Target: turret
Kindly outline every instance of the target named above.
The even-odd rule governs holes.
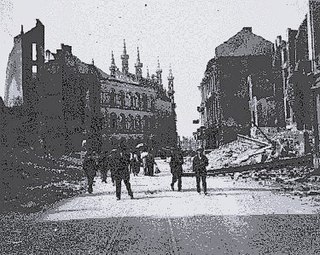
[[[147,80],[150,80],[150,75],[148,65],[147,68],[147,77],[146,75]]]
[[[140,62],[139,46],[138,48],[137,46],[137,61],[135,65],[136,73],[136,77],[138,81],[142,78],[142,71],[143,63]]]
[[[122,63],[122,71],[124,74],[128,74],[129,67],[128,63],[129,55],[127,54],[126,47],[125,39],[124,41],[123,54],[121,55]]]
[[[117,68],[116,68],[114,56],[113,51],[111,53],[111,64],[110,69],[109,67],[111,77],[115,77],[115,73]]]
[[[172,103],[174,103],[174,96],[175,90],[174,92],[174,87],[173,80],[174,82],[174,77],[172,73],[172,69],[170,65],[169,71],[168,82],[168,95],[171,100]]]
[[[159,57],[158,60],[158,64],[156,72],[157,80],[158,83],[161,87],[162,85],[162,70],[160,67]]]

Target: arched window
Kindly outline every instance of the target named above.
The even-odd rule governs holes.
[[[141,97],[139,93],[137,91],[136,96],[137,99],[136,108],[138,108],[140,111],[141,107]]]
[[[134,130],[134,119],[132,115],[130,114],[128,117],[128,130],[132,130],[130,131]]]
[[[138,114],[135,119],[135,130],[137,131],[141,131],[141,118]]]
[[[120,107],[123,108],[124,108],[125,104],[125,95],[123,91],[120,91],[119,95],[119,99]]]
[[[129,108],[131,107],[131,94],[129,91],[127,94],[126,92],[125,105],[128,109]]]
[[[136,107],[136,100],[135,96],[131,94],[131,107],[134,108]]]
[[[115,103],[116,99],[115,90],[113,89],[111,89],[110,94],[110,105],[111,107],[115,107],[116,103],[116,101]]]
[[[126,118],[124,114],[122,114],[124,113],[120,114],[119,119],[119,125],[121,130],[124,131],[126,130]]]
[[[115,132],[117,128],[117,115],[115,113],[111,113],[110,116],[110,130],[113,132]]]
[[[148,116],[144,116],[142,119],[141,124],[141,130],[146,131],[148,130],[147,125],[148,120]]]
[[[144,93],[143,92],[142,99],[142,107],[143,111],[146,111],[147,109],[147,95]]]
[[[155,100],[153,96],[151,96],[150,103],[150,110],[153,111],[155,110]]]

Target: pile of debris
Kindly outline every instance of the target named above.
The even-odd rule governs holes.
[[[248,171],[240,173],[231,174],[231,178],[235,180],[242,180],[247,181],[247,179],[251,179],[257,181],[261,184],[277,183],[281,190],[289,192],[293,195],[304,196],[320,195],[320,176],[316,176],[312,175],[314,170],[309,166],[297,166],[295,167],[290,167],[279,169],[265,169],[257,171]]]
[[[208,154],[207,155],[209,162],[208,169],[217,169],[230,167],[242,165],[248,165],[260,162],[263,154],[267,149],[271,148],[271,146],[265,143],[262,143],[253,139],[242,136],[238,136],[238,139],[222,146]]]

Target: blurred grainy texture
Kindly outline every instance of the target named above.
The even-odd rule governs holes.
[[[0,28],[4,39],[0,63],[0,77],[4,91],[0,99],[0,254],[300,254],[320,254],[319,212],[320,206],[319,148],[320,104],[319,75],[320,25],[320,0],[273,0],[263,3],[257,0],[229,1],[220,0],[206,1],[121,1],[114,3],[103,1],[50,1],[45,8],[40,0],[26,2],[15,0],[1,0],[0,5]]]

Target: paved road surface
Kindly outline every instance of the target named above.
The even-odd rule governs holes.
[[[168,164],[159,160],[158,165],[162,172],[156,177],[137,176],[131,179],[135,199],[131,201],[124,188],[121,201],[116,200],[113,187],[110,182],[106,184],[97,179],[94,188],[94,194],[85,194],[61,203],[51,210],[44,213],[35,221],[27,223],[23,226],[13,226],[14,231],[10,230],[2,231],[3,241],[2,254],[163,254],[320,254],[320,219],[318,214],[320,207],[318,203],[309,198],[302,198],[292,197],[279,192],[277,186],[263,186],[257,182],[233,181],[226,177],[208,177],[209,196],[198,195],[195,189],[195,180],[191,178],[183,178],[183,192],[171,191],[170,186],[170,174],[168,170]]]

